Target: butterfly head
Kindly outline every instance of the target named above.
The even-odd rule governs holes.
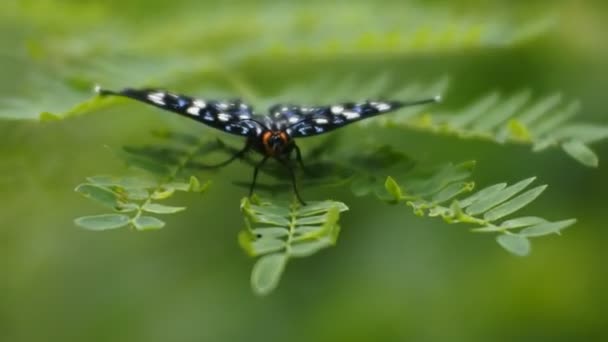
[[[272,156],[276,156],[280,155],[287,150],[290,143],[290,138],[285,132],[281,131],[273,131],[269,130],[264,132],[262,136],[262,142],[265,151],[267,155]]]

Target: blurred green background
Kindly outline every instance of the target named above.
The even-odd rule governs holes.
[[[387,206],[368,198],[355,198],[345,189],[303,190],[306,198],[333,198],[346,202],[352,209],[341,218],[342,233],[338,245],[313,257],[291,262],[276,293],[262,299],[251,294],[248,281],[252,261],[236,246],[236,235],[243,225],[237,204],[245,191],[229,183],[249,178],[250,168],[238,163],[219,173],[203,176],[213,180],[213,187],[204,196],[184,195],[175,200],[190,210],[166,218],[168,226],[158,232],[136,233],[125,230],[96,233],[80,230],[71,222],[75,216],[100,213],[100,208],[72,191],[88,175],[125,173],[124,163],[111,152],[121,146],[149,142],[152,129],[168,128],[204,134],[216,133],[165,113],[131,104],[71,113],[70,108],[91,97],[90,86],[97,82],[109,87],[135,86],[149,83],[204,96],[241,96],[250,100],[271,99],[286,86],[314,86],[317,79],[340,79],[352,75],[365,79],[389,72],[395,84],[430,83],[448,75],[450,83],[441,111],[455,110],[493,90],[509,94],[525,88],[540,96],[558,91],[584,104],[580,120],[606,124],[608,6],[602,1],[422,1],[268,2],[4,0],[0,6],[0,88],[2,103],[0,158],[0,341],[371,341],[608,341],[607,202],[608,185],[604,164],[608,159],[608,143],[594,145],[601,168],[585,168],[557,149],[535,154],[529,148],[404,131],[379,132],[399,138],[398,147],[416,159],[435,162],[478,160],[474,181],[483,185],[535,176],[550,189],[527,210],[551,219],[578,218],[580,222],[562,235],[534,240],[533,253],[524,259],[507,254],[488,236],[469,233],[465,227],[413,216],[407,208]],[[356,127],[340,132],[342,145],[359,138],[362,131]],[[63,119],[47,122],[35,120],[45,110]],[[304,142],[305,149],[323,141]]]

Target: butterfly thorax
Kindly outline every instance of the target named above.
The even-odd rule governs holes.
[[[293,142],[287,133],[281,130],[267,130],[261,134],[261,138],[256,145],[258,151],[263,154],[267,156],[275,157],[280,156],[286,154],[290,152],[293,146]]]

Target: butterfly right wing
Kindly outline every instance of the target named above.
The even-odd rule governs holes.
[[[262,125],[253,118],[253,109],[246,104],[238,100],[230,101],[207,101],[186,96],[172,93],[159,89],[136,89],[128,88],[118,91],[96,88],[96,91],[101,95],[119,96],[126,97],[149,104],[162,109],[170,111],[195,120],[214,128],[233,134],[243,136],[252,136],[261,133],[263,129]]]
[[[379,115],[391,112],[399,109],[405,107],[439,102],[441,97],[437,96],[436,97],[415,101],[404,102],[400,101],[368,101],[356,103],[344,103],[325,106],[304,107],[300,106],[283,107],[290,110],[284,112],[278,111],[272,118],[278,123],[286,126],[285,130],[292,137],[305,137],[319,135],[345,126],[352,123]]]

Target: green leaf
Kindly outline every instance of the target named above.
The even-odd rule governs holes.
[[[328,216],[324,214],[325,215],[311,216],[303,217],[298,220],[298,225],[309,225],[322,224],[328,220]]]
[[[255,293],[262,296],[266,295],[273,291],[277,286],[286,265],[288,258],[285,254],[275,253],[276,254],[265,255],[258,260],[254,266],[251,276],[251,285]]]
[[[510,235],[504,234],[503,235],[499,235],[496,239],[500,246],[511,253],[520,256],[527,256],[530,252],[531,248],[529,240],[526,237],[517,235]]]
[[[258,238],[266,238],[270,237],[275,238],[280,238],[285,237],[289,235],[289,231],[285,228],[281,227],[261,227],[254,229],[251,231],[253,235],[257,237]]]
[[[141,189],[152,188],[156,187],[157,183],[151,179],[147,177],[116,177],[105,175],[100,175],[96,176],[92,176],[86,178],[88,182],[98,186],[107,187],[117,187],[127,189]]]
[[[388,192],[388,193],[392,195],[394,200],[396,201],[400,201],[402,199],[403,195],[401,189],[397,183],[392,177],[388,176],[385,182],[385,188]]]
[[[74,220],[75,224],[85,229],[89,230],[98,231],[114,229],[123,227],[128,225],[130,221],[129,217],[125,215],[115,214],[103,214],[105,215],[87,216],[78,218]]]
[[[571,140],[563,143],[562,146],[563,150],[569,154],[572,157],[583,164],[590,167],[598,167],[599,161],[597,155],[585,144],[579,140]]]
[[[138,204],[134,203],[124,203],[123,205],[122,203],[120,209],[117,209],[118,212],[124,213],[137,211],[141,208],[140,207]]]
[[[515,212],[524,207],[533,201],[546,189],[547,185],[542,185],[527,191],[524,193],[515,197],[508,201],[488,211],[484,215],[484,219],[488,221],[494,221]]]
[[[542,218],[530,216],[528,217],[522,217],[509,220],[504,222],[498,226],[492,225],[480,228],[471,229],[474,232],[503,232],[510,229],[514,229],[532,226],[548,222],[548,221]]]
[[[524,89],[511,96],[507,99],[491,108],[484,116],[472,123],[472,130],[478,132],[486,132],[494,130],[502,123],[507,122],[509,118],[520,112],[521,108],[530,100],[531,95],[531,91],[527,89]]]
[[[282,240],[277,238],[268,237],[264,237],[256,240],[251,243],[251,255],[256,256],[270,253],[279,251],[285,249],[286,245],[286,242]]]
[[[126,195],[129,200],[139,201],[146,200],[150,196],[147,190],[146,189],[136,188],[132,188],[130,189],[125,189],[124,191]]]
[[[531,134],[528,129],[526,125],[516,119],[510,119],[508,125],[507,130],[511,138],[521,141],[530,141],[531,137]]]
[[[535,177],[532,177],[521,181],[502,190],[484,198],[480,199],[466,208],[465,212],[470,215],[474,215],[482,213],[508,199],[524,189],[531,183],[535,180]]]
[[[241,209],[245,217],[246,229],[241,231],[238,236],[239,245],[251,256],[262,256],[254,267],[252,275],[252,285],[256,293],[266,294],[276,287],[285,264],[290,257],[306,257],[314,254],[320,250],[334,245],[338,237],[340,230],[338,223],[341,212],[348,210],[347,206],[340,202],[329,201],[311,202],[305,206],[301,206],[297,201],[287,206],[254,197],[253,199],[245,198],[241,201]],[[258,268],[264,266],[268,262],[273,267],[279,265],[278,271],[266,271],[266,268],[262,268],[263,272]],[[260,278],[267,279],[260,282]],[[265,275],[260,277],[260,272]]]
[[[182,211],[186,209],[185,207],[181,207],[169,206],[161,204],[153,203],[147,203],[142,206],[142,210],[153,213],[160,214],[171,214],[176,213]]]
[[[519,235],[529,237],[535,237],[553,234],[558,234],[564,229],[570,226],[577,221],[574,219],[565,220],[556,222],[546,222],[535,225],[524,229],[520,231]]]
[[[523,217],[512,219],[504,222],[499,226],[502,228],[507,229],[520,228],[539,224],[547,222],[545,219],[537,217],[530,216],[528,217]]]
[[[148,216],[143,216],[143,215],[135,218],[132,222],[136,229],[141,231],[152,230],[157,230],[163,228],[165,224],[166,223],[154,217]]]
[[[312,255],[316,253],[321,250],[333,245],[332,241],[328,239],[322,239],[318,240],[315,240],[299,243],[292,245],[287,254],[291,257],[307,257]]]
[[[439,192],[434,195],[431,200],[433,202],[440,203],[445,202],[452,199],[457,196],[463,193],[472,191],[474,187],[474,183],[470,182],[457,182],[451,184],[447,186]]]
[[[457,115],[456,114],[450,123],[456,127],[464,127],[478,120],[479,117],[487,113],[491,108],[495,106],[499,99],[499,93],[494,92],[479,99],[475,102],[464,109]]]
[[[170,197],[174,194],[176,189],[173,187],[169,186],[165,186],[155,191],[151,194],[150,198],[154,200],[161,200],[166,199]]]
[[[577,140],[587,144],[599,141],[608,138],[608,126],[604,126],[589,124],[573,123],[555,129],[555,132],[550,136],[555,140],[562,141]]]
[[[117,193],[107,188],[91,184],[81,184],[76,187],[75,191],[87,198],[89,198],[99,202],[103,205],[114,210],[118,210],[122,207],[123,203],[123,198]]]
[[[256,237],[251,231],[247,230],[242,230],[238,233],[237,238],[237,240],[240,247],[251,257],[256,256],[255,252],[253,249],[252,244]]]
[[[338,212],[343,212],[349,210],[347,206],[341,202],[331,201],[322,201],[309,203],[305,206],[300,207],[296,209],[297,215],[299,217],[304,217],[309,216],[316,215],[328,212],[330,209],[334,207],[338,209]]]
[[[540,151],[548,148],[561,146],[564,151],[585,166],[598,167],[598,157],[587,145],[608,138],[608,126],[596,124],[571,123],[571,119],[580,111],[580,103],[576,101],[565,101],[559,93],[532,100],[529,90],[525,89],[503,99],[499,93],[493,92],[488,95],[481,95],[474,99],[470,105],[466,105],[460,110],[432,114],[424,112],[408,117],[404,120],[395,120],[395,125],[401,127],[427,131],[432,133],[454,135],[460,138],[469,139],[473,138],[493,141],[499,143],[509,142],[531,144],[534,151]]]
[[[489,186],[463,199],[458,198],[466,184],[473,184],[468,182],[462,182],[450,172],[440,171],[430,175],[426,175],[427,179],[432,179],[432,183],[437,184],[443,183],[448,185],[436,193],[416,193],[408,194],[408,198],[401,201],[412,207],[414,214],[419,216],[440,217],[447,223],[465,223],[478,225],[470,231],[484,233],[504,233],[497,238],[499,244],[511,252],[518,255],[525,255],[529,253],[530,247],[527,237],[544,235],[557,232],[574,223],[576,220],[567,220],[555,222],[550,222],[545,219],[537,217],[521,217],[506,221],[501,224],[493,222],[514,213],[531,203],[546,189],[545,184],[521,193],[535,178],[528,178],[510,186],[505,183],[500,183]],[[416,188],[424,190],[428,183],[420,182]],[[449,207],[440,203],[453,199]],[[520,229],[519,233],[511,233],[515,229]],[[446,177],[451,181],[445,181],[442,177]],[[400,185],[395,181],[396,187]]]
[[[209,188],[210,182],[208,181],[201,185],[200,181],[195,176],[191,176],[189,180],[189,186],[188,191],[196,192],[200,192],[200,193],[204,192]]]
[[[501,183],[486,187],[472,195],[461,200],[459,200],[460,208],[465,208],[472,204],[476,202],[481,198],[486,198],[494,195],[498,193],[507,186],[507,183]]]

